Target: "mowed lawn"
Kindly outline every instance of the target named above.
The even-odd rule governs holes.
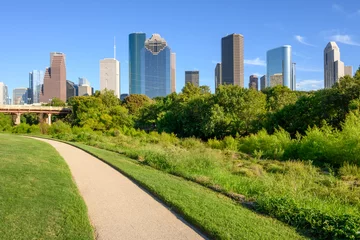
[[[86,205],[80,195],[73,180],[69,169],[65,162],[53,147],[45,143],[23,137],[11,135],[4,135],[0,134],[0,239],[83,239],[94,239],[93,235],[93,231],[88,218]]]

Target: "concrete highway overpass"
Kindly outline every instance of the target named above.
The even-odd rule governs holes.
[[[66,115],[72,112],[70,107],[62,107],[46,106],[24,105],[0,105],[0,113],[10,114],[14,116],[14,121],[15,125],[21,124],[20,123],[20,118],[22,114],[27,113],[34,113],[39,114],[40,119],[44,119],[50,126],[51,124],[51,118],[52,114],[59,115]]]

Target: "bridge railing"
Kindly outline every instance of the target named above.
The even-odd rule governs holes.
[[[61,107],[47,106],[43,106],[25,105],[0,105],[0,109],[3,110],[9,110],[7,111],[16,110],[20,110],[25,111],[23,110],[34,111],[71,111],[71,108],[69,107]]]

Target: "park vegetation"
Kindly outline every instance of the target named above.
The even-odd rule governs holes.
[[[295,92],[280,86],[259,91],[232,86],[220,86],[213,95],[207,86],[196,87],[190,84],[186,85],[180,93],[173,93],[165,97],[150,99],[142,95],[131,95],[122,102],[116,98],[112,92],[98,92],[93,96],[71,98],[67,104],[72,107],[72,113],[63,119],[59,119],[51,126],[36,121],[36,117],[29,115],[23,116],[21,125],[13,126],[8,116],[0,115],[0,130],[16,133],[48,134],[55,138],[67,141],[80,142],[127,156],[141,164],[187,179],[224,194],[255,211],[267,214],[293,226],[311,236],[321,239],[360,239],[360,67],[354,76],[345,76],[333,88],[308,92]]]

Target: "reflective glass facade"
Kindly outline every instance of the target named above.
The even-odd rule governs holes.
[[[146,39],[146,34],[144,33],[133,33],[129,35],[129,93],[132,94],[142,94],[141,87],[141,52],[144,48],[144,46]]]
[[[171,51],[167,44],[165,40],[161,38],[159,34],[153,34],[153,36],[145,42],[145,46],[141,52],[141,94],[144,94],[151,98],[161,96],[165,96],[171,93],[171,69],[170,65],[171,61]]]
[[[293,75],[293,68],[292,59],[291,46],[286,45],[281,47],[270,50],[267,53],[267,78],[266,87],[270,87],[281,84],[293,90],[295,90]]]
[[[44,79],[44,71],[34,70],[33,71],[29,73],[29,85],[28,98],[30,98],[28,102],[28,103],[32,104],[33,103],[40,103],[41,84],[42,86]]]

